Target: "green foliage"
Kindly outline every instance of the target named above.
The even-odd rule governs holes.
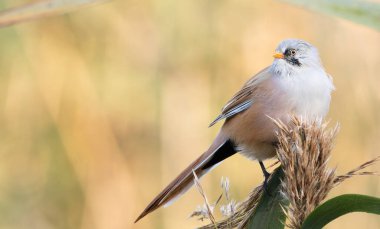
[[[325,13],[335,16],[337,16],[362,24],[380,30],[380,4],[375,2],[347,0],[321,0],[317,1],[301,0],[284,0],[284,1],[305,7],[314,11]]]
[[[318,229],[323,227],[327,224],[335,219],[348,213],[355,212],[364,212],[376,214],[380,214],[380,199],[375,197],[353,194],[345,194],[347,195],[342,195],[329,200],[315,209],[306,219],[301,229]]]
[[[283,171],[280,166],[279,168],[275,170],[273,175],[268,184],[268,190],[269,196],[267,192],[264,192],[260,200],[256,209],[252,215],[248,223],[248,228],[253,229],[264,229],[268,228],[273,229],[280,229],[284,228],[284,224],[286,217],[281,207],[285,207],[287,204],[283,199],[279,191],[281,186],[281,180],[284,175]]]

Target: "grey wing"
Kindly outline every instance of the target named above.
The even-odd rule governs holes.
[[[255,87],[254,84],[248,83],[252,81],[248,81],[240,91],[233,96],[230,100],[223,108],[221,114],[208,126],[210,127],[214,125],[216,123],[221,120],[226,119],[246,110],[247,109],[253,104],[253,100],[252,100],[251,96]]]
[[[270,77],[269,66],[260,72],[255,76],[248,80],[241,90],[233,96],[223,108],[221,113],[209,126],[209,128],[221,120],[229,118],[248,109],[254,102],[254,98],[253,94],[259,84]]]
[[[226,119],[235,115],[249,108],[253,103],[253,101],[252,100],[248,100],[241,103],[236,105],[237,106],[232,107],[227,111],[226,112],[222,112],[209,126],[210,127],[217,123],[217,122],[221,120]]]

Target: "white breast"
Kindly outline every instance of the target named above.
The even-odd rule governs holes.
[[[323,118],[327,114],[329,107],[331,96],[331,92],[334,88],[331,78],[327,75],[323,69],[307,68],[302,68],[302,70],[295,72],[291,75],[285,77],[281,77],[281,82],[282,88],[287,95],[289,100],[293,106],[293,110],[296,115],[302,116],[306,118],[315,118],[319,117]]]

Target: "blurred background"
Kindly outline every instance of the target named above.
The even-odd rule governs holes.
[[[207,129],[208,124],[216,117],[224,104],[248,78],[271,63],[273,51],[279,42],[286,38],[298,38],[307,40],[318,48],[326,70],[333,76],[336,89],[333,95],[329,119],[331,124],[340,123],[341,127],[330,163],[341,174],[380,154],[380,32],[370,28],[341,19],[313,12],[278,1],[242,1],[210,0],[206,1],[144,0],[118,1],[114,0],[61,16],[47,18],[0,29],[0,228],[30,229],[61,228],[99,229],[154,228],[193,228],[203,223],[188,217],[196,206],[203,203],[202,197],[194,188],[171,206],[154,212],[136,224],[132,222],[157,193],[193,160],[208,147],[221,124]],[[242,201],[251,189],[261,183],[263,179],[259,165],[236,154],[202,179],[202,185],[211,202],[221,194],[220,179],[224,175],[230,178],[232,199]],[[330,197],[345,193],[357,193],[380,196],[379,176],[351,178],[330,193]],[[380,228],[380,218],[375,215],[355,213],[341,217],[326,228]],[[2,0],[0,5],[1,10],[34,1],[19,0]],[[379,165],[369,170],[379,170]]]

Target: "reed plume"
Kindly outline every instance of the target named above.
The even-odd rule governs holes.
[[[309,121],[303,121],[294,117],[290,125],[284,125],[282,122],[275,121],[280,130],[278,133],[279,146],[277,152],[277,156],[281,164],[285,175],[282,184],[282,194],[285,199],[289,201],[289,205],[286,209],[286,214],[289,221],[287,225],[290,228],[296,229],[300,228],[306,216],[314,210],[334,186],[335,169],[331,169],[327,165],[333,146],[333,140],[338,130],[337,126],[331,130],[326,130],[326,125],[319,120]]]

